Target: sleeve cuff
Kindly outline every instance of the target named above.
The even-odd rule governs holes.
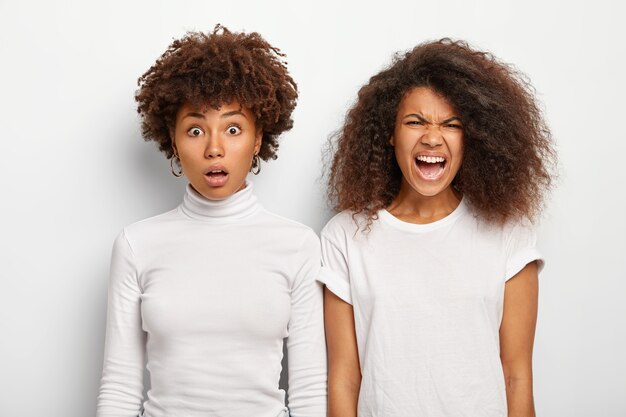
[[[350,287],[348,283],[344,280],[337,274],[326,267],[322,267],[318,279],[318,281],[325,285],[328,289],[344,301],[352,305],[352,300]]]
[[[544,266],[544,260],[539,252],[536,248],[529,248],[517,254],[514,259],[512,259],[507,268],[506,272],[505,281],[507,281],[512,278],[526,266],[529,262],[537,261],[538,273],[540,273]]]

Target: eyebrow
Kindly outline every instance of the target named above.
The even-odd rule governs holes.
[[[222,114],[220,117],[220,118],[224,118],[236,115],[240,115],[247,119],[246,115],[240,110],[234,110]]]
[[[240,110],[234,110],[222,114],[219,118],[225,118],[236,115],[240,115],[247,119],[246,115]],[[205,119],[205,118],[204,114],[197,112],[189,112],[182,118],[192,117],[194,118]]]
[[[403,120],[410,117],[414,117],[421,121],[422,122],[431,124],[432,122],[428,120],[421,115],[416,113],[412,113],[404,116],[402,120]],[[453,116],[446,119],[439,123],[440,124],[446,124],[456,120],[462,123],[462,120],[457,116]]]
[[[402,120],[406,119],[407,118],[414,117],[420,120],[421,122],[430,123],[430,121],[426,119],[422,116],[418,114],[414,113],[412,113],[404,116]]]
[[[183,116],[183,119],[188,117],[192,117],[201,119],[205,119],[205,117],[202,113],[194,112],[190,112]]]
[[[462,123],[462,120],[457,116],[453,116],[441,122],[441,124],[446,124],[456,120]]]

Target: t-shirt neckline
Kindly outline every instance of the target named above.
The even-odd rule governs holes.
[[[399,219],[385,209],[381,209],[378,213],[380,219],[385,223],[397,229],[411,232],[420,233],[431,231],[451,224],[468,211],[464,198],[462,198],[458,205],[450,214],[443,218],[434,222],[425,224],[419,224],[407,222]]]

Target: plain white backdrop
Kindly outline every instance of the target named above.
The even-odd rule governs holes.
[[[236,31],[257,31],[287,54],[290,69],[301,90],[293,130],[283,137],[278,160],[263,165],[261,174],[254,179],[258,197],[267,209],[310,225],[318,232],[331,214],[324,197],[322,149],[329,134],[338,128],[360,85],[389,62],[393,52],[405,50],[420,42],[447,36],[464,40],[518,66],[532,80],[552,130],[560,157],[560,179],[539,227],[540,247],[548,262],[540,278],[540,307],[535,349],[535,394],[538,416],[619,417],[626,416],[626,170],[626,158],[625,7],[618,1],[508,1],[496,0],[433,2],[283,1],[32,1],[0,0],[0,126],[2,150],[0,185],[0,417],[81,417],[94,415],[102,361],[109,257],[113,239],[126,224],[168,210],[179,203],[186,182],[170,175],[168,162],[153,145],[141,139],[133,98],[137,79],[173,40],[189,30],[210,30],[219,22]]]

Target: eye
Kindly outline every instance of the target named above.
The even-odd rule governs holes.
[[[421,121],[417,120],[411,120],[406,123],[408,125],[423,125],[423,123]]]
[[[201,135],[204,133],[201,128],[195,127],[191,127],[187,132],[188,135],[194,137],[196,137]]]
[[[460,124],[452,123],[448,123],[450,124],[446,124],[445,127],[456,129],[462,129],[462,126]]]
[[[241,133],[241,129],[239,126],[235,125],[232,125],[227,128],[227,130],[228,134],[232,135],[236,135],[240,133]]]

